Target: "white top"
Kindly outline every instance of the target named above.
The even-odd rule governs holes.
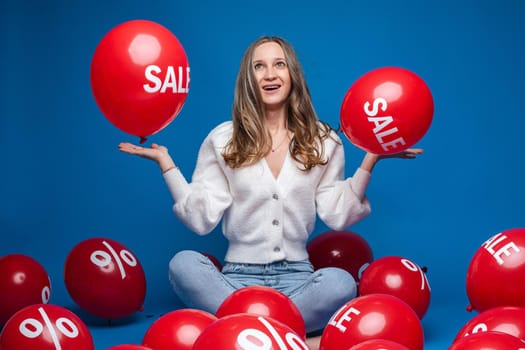
[[[300,170],[300,165],[287,155],[278,178],[275,178],[264,158],[254,165],[233,169],[226,165],[221,154],[232,134],[232,121],[221,123],[211,131],[201,146],[191,183],[186,180],[178,168],[171,169],[163,175],[174,201],[173,210],[177,217],[189,228],[201,236],[211,232],[222,219],[222,230],[229,243],[225,261],[230,262],[263,264],[281,260],[297,261],[307,259],[306,243],[314,228],[317,216],[331,229],[342,230],[370,214],[370,206],[365,193],[371,174],[359,167],[352,178],[344,179],[344,149],[336,133],[332,131],[332,136],[337,142],[329,138],[325,140],[325,156],[331,160],[324,166],[316,166],[308,172]]]

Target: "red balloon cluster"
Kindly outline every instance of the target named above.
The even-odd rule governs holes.
[[[106,238],[90,238],[79,243],[71,250],[66,259],[64,273],[64,278],[67,289],[71,297],[84,311],[101,318],[114,319],[126,317],[141,309],[145,298],[146,290],[146,283],[145,274],[138,258],[127,248],[117,241]]]
[[[179,309],[166,314],[157,319],[147,330],[142,341],[143,345],[156,350],[170,350],[174,349],[181,350],[192,350],[195,342],[205,328],[217,320],[216,316],[201,310],[191,309]]]
[[[422,319],[429,308],[431,292],[429,283],[425,273],[417,264],[405,258],[397,256],[386,256],[373,261],[363,272],[359,286],[359,295],[366,295],[376,293],[382,293],[396,296],[405,302],[414,309],[420,319]]]
[[[51,294],[51,284],[49,276],[44,267],[36,260],[29,256],[21,254],[10,254],[0,258],[0,327],[7,322],[10,317],[23,308],[30,305],[43,303],[48,304]]]
[[[106,349],[109,350],[154,350],[151,348],[139,345],[133,344],[119,344],[121,345],[112,346]]]
[[[83,321],[74,313],[60,306],[48,304],[34,304],[21,309],[12,316],[5,325],[0,334],[0,349],[5,350],[35,349],[44,350],[54,350],[58,349],[71,350],[94,350],[94,343],[90,331]]]
[[[516,306],[525,307],[525,266],[525,228],[515,228],[498,233],[482,244],[473,256],[468,268],[466,280],[466,288],[471,308],[482,311],[499,306]]]
[[[350,231],[328,231],[315,236],[307,245],[307,249],[310,261],[316,270],[325,267],[338,267],[348,271],[357,282],[360,278],[360,273],[369,263],[373,261],[373,252],[367,241],[358,234]]]
[[[217,317],[222,318],[229,315],[244,313],[253,314],[274,319],[285,324],[304,339],[306,338],[305,324],[300,311],[290,298],[284,294],[272,288],[263,286],[248,286],[235,291],[226,298],[219,307],[216,313]]]
[[[147,136],[157,133],[174,120],[183,107],[189,91],[190,77],[190,69],[185,51],[177,37],[161,24],[145,20],[132,20],[121,24],[110,30],[102,39],[96,48],[91,63],[91,85],[94,98],[105,117],[116,127],[127,133],[141,137],[143,142]]]
[[[340,120],[343,132],[353,144],[369,152],[377,154],[390,154],[402,151],[412,146],[425,135],[431,124],[434,111],[433,97],[427,85],[418,75],[406,69],[397,67],[384,67],[370,71],[359,78],[347,91],[342,104],[340,114]]]
[[[424,336],[422,325],[418,316],[410,306],[397,297],[386,294],[370,294],[364,296],[360,296],[348,302],[334,314],[322,333],[320,345],[320,350],[333,350],[346,349],[368,340],[379,339],[387,340],[403,345],[412,350],[423,350]]]

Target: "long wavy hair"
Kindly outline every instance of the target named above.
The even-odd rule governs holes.
[[[287,127],[294,135],[288,147],[292,158],[303,166],[303,170],[307,171],[318,165],[324,165],[327,161],[324,157],[324,139],[328,138],[332,129],[328,124],[319,120],[313,106],[309,89],[305,80],[303,71],[294,48],[283,38],[272,36],[263,36],[252,43],[246,50],[242,58],[236,81],[232,113],[233,123],[233,134],[223,153],[223,157],[227,165],[233,168],[238,168],[256,163],[270,151],[271,147],[269,131],[265,127],[264,121],[265,111],[260,91],[255,77],[253,63],[253,53],[259,45],[269,42],[274,42],[280,45],[283,50],[291,79],[291,89],[287,102]]]

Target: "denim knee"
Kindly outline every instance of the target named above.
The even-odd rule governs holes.
[[[207,258],[203,255],[198,252],[190,250],[182,250],[175,254],[172,258],[169,263],[169,278],[172,283],[181,281],[181,279],[186,279],[187,275],[193,273],[191,268],[197,264],[205,262]]]
[[[335,306],[336,305],[342,306],[349,301],[355,298],[357,294],[357,286],[356,282],[351,274],[345,270],[340,268],[328,267],[323,269],[324,278],[330,281],[326,281],[326,285],[331,287],[330,288],[329,292]]]

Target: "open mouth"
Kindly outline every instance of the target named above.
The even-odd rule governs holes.
[[[272,91],[276,90],[280,88],[280,85],[265,85],[267,86],[263,86],[263,90],[268,91]]]

